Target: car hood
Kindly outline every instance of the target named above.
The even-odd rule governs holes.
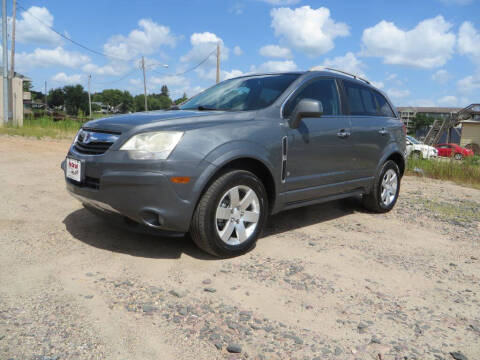
[[[134,128],[170,128],[180,130],[186,130],[202,126],[206,126],[211,123],[215,123],[227,121],[250,119],[253,112],[202,111],[184,110],[170,110],[166,111],[156,111],[136,113],[115,116],[93,120],[86,123],[83,127],[84,128],[122,133],[129,131]]]

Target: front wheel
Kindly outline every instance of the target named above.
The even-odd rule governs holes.
[[[390,160],[384,163],[376,177],[373,188],[370,193],[363,196],[363,204],[366,209],[378,213],[384,213],[390,211],[395,205],[397,201],[400,189],[400,172],[397,164],[393,161]]]
[[[212,183],[200,199],[193,216],[190,231],[191,237],[198,247],[214,256],[223,257],[230,257],[242,254],[253,248],[264,227],[267,218],[268,206],[266,191],[260,179],[250,172],[242,170],[232,170],[221,176]]]
[[[461,153],[457,153],[454,155],[454,159],[457,160],[461,160],[463,159],[463,155]]]

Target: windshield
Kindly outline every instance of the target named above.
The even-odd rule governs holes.
[[[213,110],[242,111],[262,109],[272,104],[286,89],[293,81],[299,77],[299,74],[279,74],[277,75],[266,75],[245,77],[237,78],[225,81],[204,91],[186,102],[179,108],[183,110]]]
[[[421,142],[414,138],[410,136],[407,136],[407,139],[414,144],[421,144]]]

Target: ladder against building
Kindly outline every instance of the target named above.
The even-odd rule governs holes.
[[[480,115],[480,104],[472,104],[455,113],[452,113],[449,118],[442,120],[435,120],[432,126],[427,134],[424,142],[426,145],[435,146],[445,132],[449,132],[448,133],[458,125],[460,121],[475,117]]]

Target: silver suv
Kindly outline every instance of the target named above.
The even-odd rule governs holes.
[[[123,115],[90,121],[79,131],[62,164],[68,191],[88,208],[97,212],[120,215],[133,227],[145,226],[170,234],[189,233],[198,246],[213,255],[224,257],[241,254],[251,249],[264,228],[269,215],[284,210],[352,196],[361,195],[367,210],[380,213],[390,211],[396,203],[405,166],[405,129],[388,98],[365,80],[335,71],[299,72],[250,75],[227,80],[208,89],[178,106],[168,110]]]

